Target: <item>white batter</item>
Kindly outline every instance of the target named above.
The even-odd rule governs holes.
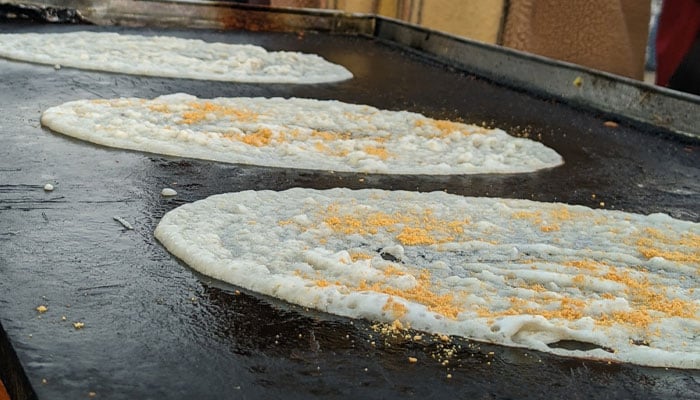
[[[173,94],[149,100],[134,98],[72,101],[46,110],[41,117],[42,124],[57,132],[102,145],[168,155],[188,157],[225,162],[291,168],[394,174],[431,174],[520,173],[558,166],[564,161],[555,151],[536,141],[511,136],[499,129],[490,129],[449,121],[431,119],[417,113],[380,110],[369,106],[307,99],[259,98],[219,98],[207,100],[184,94]]]
[[[56,66],[65,66],[85,69],[138,75],[220,81],[267,83],[284,83],[307,84],[340,81],[352,78],[352,73],[342,66],[331,63],[316,55],[296,52],[269,52],[260,46],[205,42],[201,40],[162,36],[145,36],[103,32],[80,31],[67,33],[26,33],[0,34],[0,57]]]
[[[218,195],[177,208],[165,215],[154,233],[170,252],[203,274],[296,304],[335,314],[389,323],[398,320],[402,325],[433,333],[457,335],[472,339],[569,356],[612,360],[659,367],[700,369],[700,277],[700,224],[677,220],[661,213],[647,216],[575,206],[518,200],[461,197],[440,192],[426,193],[336,189],[329,190],[293,189],[284,192],[250,191]],[[600,346],[592,350],[568,350],[547,346],[561,340],[575,340]]]

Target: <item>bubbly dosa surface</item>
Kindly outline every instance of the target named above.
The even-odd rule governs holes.
[[[529,172],[562,164],[563,160],[555,151],[534,140],[514,137],[501,130],[443,120],[435,120],[413,112],[380,110],[373,107],[340,102],[293,98],[228,98],[202,99],[184,94],[172,94],[151,99],[125,98],[106,100],[77,100],[47,109],[42,116],[42,124],[57,132],[102,145],[162,154],[237,163],[289,168],[394,174],[432,174],[436,175]]]
[[[0,56],[13,59],[37,63],[137,75],[222,81],[261,83],[284,83],[307,84],[340,81],[352,78],[352,73],[342,66],[331,63],[316,55],[284,51],[270,52],[259,46],[240,44],[212,43],[196,39],[188,39],[166,36],[146,36],[104,32],[79,31],[66,33],[22,33],[0,34]]]
[[[700,368],[700,294],[697,290],[700,261],[700,224],[670,218],[663,214],[641,215],[561,204],[491,198],[461,197],[440,192],[422,193],[395,191],[333,189],[329,190],[291,189],[283,192],[253,191],[216,195],[172,210],[164,216],[154,233],[167,249],[200,273],[288,302],[344,316],[399,324],[428,332],[457,335],[471,339],[577,357],[620,361],[659,367]],[[575,341],[593,346],[590,350],[574,350],[557,347],[559,341]]]

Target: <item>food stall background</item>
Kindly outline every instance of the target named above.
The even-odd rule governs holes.
[[[648,48],[650,23],[657,12],[662,0],[593,0],[569,2],[554,0],[488,0],[295,0],[226,0],[218,2],[285,7],[342,10],[347,12],[373,14],[396,19],[485,43],[500,45],[640,80],[653,81],[653,75],[645,74],[645,64],[653,68],[653,63],[645,62],[647,53],[653,53],[653,48]],[[132,9],[137,13],[141,3],[150,1],[118,0],[22,0],[13,2],[43,6],[78,8],[99,15],[109,15],[116,9]],[[189,0],[188,3],[217,3],[209,0]],[[157,0],[168,4],[169,0]]]
[[[394,18],[491,44],[501,45],[641,80],[644,76],[644,64],[649,28],[651,5],[650,0],[595,0],[562,2],[558,0],[493,0],[489,1],[471,0],[458,1],[444,0],[404,0],[398,1],[374,0],[270,0],[271,5],[342,9],[347,11],[371,13]]]

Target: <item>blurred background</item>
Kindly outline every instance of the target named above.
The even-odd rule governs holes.
[[[654,35],[662,0],[588,0],[584,1],[532,0],[359,0],[252,0],[248,3],[265,4],[274,6],[336,9],[350,12],[369,13],[397,19],[482,42],[514,48],[654,83],[655,66]]]
[[[676,16],[666,23],[666,43],[671,43],[672,63],[670,72],[666,68],[661,84],[667,86],[667,80],[694,40],[688,38],[682,45],[676,45],[675,34],[694,38],[694,32],[700,31],[700,0],[484,0],[224,0],[187,0],[187,3],[231,3],[263,6],[338,10],[351,13],[374,14],[403,21],[485,43],[503,46],[655,84],[657,67],[656,36],[663,4],[676,9]],[[0,4],[7,3],[100,10],[139,8],[150,0],[0,0]],[[685,33],[670,32],[668,28],[684,25]],[[183,0],[157,0],[165,8],[169,2],[175,4]],[[667,56],[662,52],[662,60]]]

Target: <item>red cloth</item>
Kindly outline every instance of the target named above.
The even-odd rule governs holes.
[[[685,56],[700,32],[700,0],[664,0],[658,23],[656,45],[656,57],[657,61],[656,80],[656,85],[667,86],[669,80]]]

